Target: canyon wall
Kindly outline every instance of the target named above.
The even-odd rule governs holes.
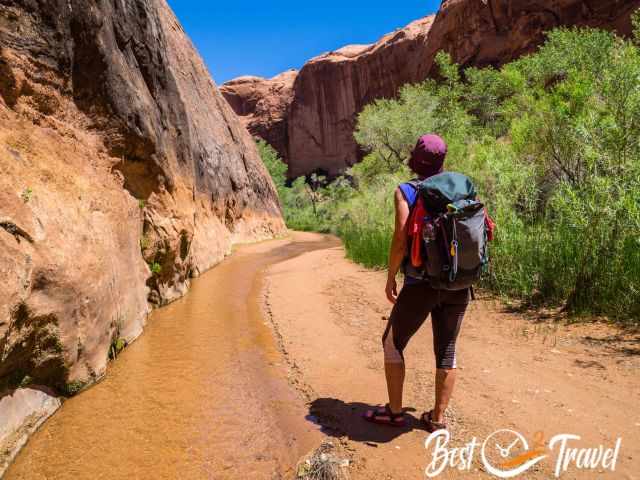
[[[10,407],[13,389],[20,386],[56,394],[72,394],[103,376],[109,358],[142,332],[150,306],[170,302],[186,292],[191,279],[221,261],[234,243],[271,237],[284,229],[275,189],[258,155],[252,139],[218,91],[202,61],[164,0],[0,0],[0,278],[0,398],[6,407],[0,415],[26,415]],[[6,447],[7,432],[0,429],[0,447]]]
[[[286,143],[273,144],[289,165],[289,177],[295,177],[319,170],[336,176],[363,157],[353,137],[356,116],[366,104],[377,98],[393,97],[403,84],[422,81],[434,73],[434,58],[441,49],[450,53],[455,61],[465,66],[497,66],[532,51],[544,41],[544,33],[554,27],[571,25],[601,27],[627,35],[631,32],[630,15],[634,9],[640,8],[640,0],[444,0],[436,17],[427,17],[384,37],[374,45],[346,47],[310,60],[296,76],[292,93],[287,92],[280,100],[271,97],[268,102],[278,105],[279,117],[284,119],[276,126],[280,132],[286,122]],[[237,91],[230,104],[241,117],[247,109],[246,105],[260,103],[265,81],[256,81],[242,91]],[[251,133],[268,141],[273,137],[268,115],[258,112],[252,114],[248,127]]]
[[[255,136],[263,139],[275,148],[283,157],[287,156],[288,141],[287,120],[287,111],[293,97],[293,85],[298,73],[296,70],[290,70],[270,79],[247,76],[238,78],[221,85],[220,91],[224,97],[241,119],[248,130]]]

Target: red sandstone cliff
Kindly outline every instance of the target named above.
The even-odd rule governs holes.
[[[640,7],[640,0],[547,0],[541,1],[521,0],[444,0],[429,37],[425,53],[426,66],[429,71],[436,53],[440,50],[448,51],[459,64],[480,66],[499,65],[532,51],[544,41],[544,32],[559,26],[588,26],[612,30],[624,35],[630,35],[632,30],[630,17],[632,12]]]
[[[150,304],[163,304],[185,293],[192,278],[224,258],[234,242],[269,237],[283,229],[276,193],[250,136],[217,90],[204,65],[165,0],[146,0],[86,2],[79,0],[0,0],[0,287],[0,401],[13,386],[31,384],[51,387],[60,392],[73,391],[99,378],[105,372],[111,345],[134,340],[143,329]],[[0,433],[0,450],[4,451],[4,423]]]
[[[424,79],[426,74],[422,65],[422,54],[434,17],[429,17],[419,20],[396,32],[387,35],[375,44],[368,46],[351,46],[311,59],[301,70],[294,85],[294,96],[289,110],[288,123],[289,140],[287,154],[290,176],[295,177],[320,169],[332,175],[342,172],[345,168],[354,164],[360,157],[357,144],[353,138],[356,114],[368,103],[377,98],[393,96],[403,84]]]
[[[351,46],[310,60],[301,70],[295,80],[293,91],[278,99],[270,93],[269,103],[278,106],[278,131],[282,131],[282,124],[286,122],[287,136],[285,144],[279,140],[273,144],[289,164],[289,175],[295,177],[320,169],[336,175],[360,159],[361,155],[353,138],[356,114],[373,99],[394,96],[402,84],[422,81],[431,74],[436,53],[441,50],[448,51],[459,64],[477,66],[498,65],[532,51],[544,41],[544,31],[563,25],[585,25],[610,29],[626,34],[631,32],[630,13],[640,6],[640,0],[445,0],[435,17],[428,17],[386,36],[372,46]],[[254,87],[236,93],[231,103],[236,112],[242,116],[247,103],[260,103],[265,86],[257,81]],[[268,113],[253,113],[248,125],[250,132],[269,141],[274,137]]]
[[[293,97],[293,85],[298,73],[296,70],[290,70],[270,79],[246,76],[237,78],[222,85],[220,91],[232,108],[240,117],[246,127],[253,135],[264,139],[285,157],[288,145],[287,118],[287,111]]]

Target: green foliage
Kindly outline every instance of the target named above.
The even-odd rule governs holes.
[[[320,231],[327,232],[332,231],[332,215],[335,205],[339,204],[353,193],[350,184],[345,178],[339,178],[329,183],[326,177],[313,174],[306,178],[295,179],[288,187],[286,174],[287,166],[279,157],[276,151],[264,141],[258,140],[257,145],[263,161],[273,180],[279,195],[286,223],[289,228],[304,231]]]
[[[26,371],[21,368],[18,368],[13,371],[8,373],[8,374],[3,380],[0,386],[3,389],[7,388],[12,389],[23,388],[27,387],[33,383],[33,379]]]
[[[33,191],[30,187],[26,187],[21,194],[21,197],[24,203],[28,203],[31,199],[32,197]]]
[[[150,266],[150,269],[153,275],[159,275],[162,271],[162,266],[161,264],[157,262],[153,262]]]
[[[494,136],[501,136],[505,134],[508,128],[508,120],[500,107],[504,101],[512,96],[517,89],[522,87],[523,78],[516,73],[509,75],[491,68],[482,69],[470,68],[464,72],[468,83],[461,97],[468,111],[471,115],[471,121],[474,127],[485,129]]]
[[[386,266],[393,230],[393,191],[397,182],[392,180],[385,183],[372,184],[367,188],[361,189],[358,195],[353,197],[339,209],[340,214],[338,226],[335,231],[343,240],[349,258],[370,268],[382,268]]]
[[[409,156],[418,138],[426,132],[440,132],[452,147],[448,157],[458,157],[464,153],[464,140],[472,126],[472,118],[460,105],[459,99],[462,94],[462,85],[457,66],[451,63],[449,55],[439,54],[437,59],[447,81],[441,84],[430,80],[418,85],[406,85],[401,89],[397,100],[381,99],[366,106],[358,118],[358,123],[354,135],[359,144],[370,153],[370,162],[384,168],[386,173],[399,173],[403,171],[402,166]],[[376,176],[382,171],[365,169],[358,170],[362,174]]]
[[[257,140],[257,147],[263,162],[273,180],[281,200],[286,193],[285,188],[287,177],[287,165],[281,160],[273,147],[263,140]]]
[[[147,249],[151,246],[151,240],[147,235],[143,235],[140,239],[140,245],[141,251],[143,251]]]
[[[146,201],[143,199],[138,199],[138,206],[140,210],[144,210],[144,209],[146,206]]]
[[[70,397],[77,395],[79,393],[86,387],[87,383],[82,381],[74,381],[63,385],[62,392],[65,396]]]
[[[637,322],[640,306],[640,47],[607,32],[590,29],[559,29],[549,33],[546,44],[536,53],[497,69],[468,69],[462,73],[446,54],[438,54],[439,80],[403,87],[397,99],[374,101],[359,114],[355,138],[368,154],[363,161],[350,170],[356,188],[299,179],[281,193],[285,215],[291,227],[335,232],[343,238],[349,257],[370,267],[385,267],[393,223],[393,189],[410,177],[405,162],[419,135],[437,131],[449,144],[447,168],[471,175],[498,225],[497,239],[491,246],[492,266],[486,285],[496,292],[535,305],[561,306],[574,313],[603,315],[624,322]],[[633,15],[637,42],[640,37],[640,14]]]
[[[19,385],[19,388],[25,388],[32,384],[33,383],[33,379],[31,376],[27,375],[25,375],[21,381]]]
[[[109,351],[109,359],[115,360],[120,353],[126,348],[127,344],[126,340],[122,338],[115,338],[112,342]]]

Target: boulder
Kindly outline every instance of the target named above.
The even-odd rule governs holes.
[[[25,445],[30,435],[34,433],[42,423],[58,410],[61,405],[61,400],[45,390],[27,388],[9,392],[0,398],[0,417],[3,421],[0,425],[0,478],[1,478],[18,451]]]

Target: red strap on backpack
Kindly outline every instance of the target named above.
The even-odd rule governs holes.
[[[423,229],[425,216],[427,214],[422,197],[418,196],[408,221],[408,236],[411,243],[411,248],[410,255],[411,263],[414,267],[419,268],[423,265],[421,242],[421,237]]]
[[[484,211],[485,215],[485,224],[487,231],[487,240],[489,241],[493,241],[494,239],[494,232],[496,227],[496,223],[495,222],[490,216],[486,208],[485,209]]]

